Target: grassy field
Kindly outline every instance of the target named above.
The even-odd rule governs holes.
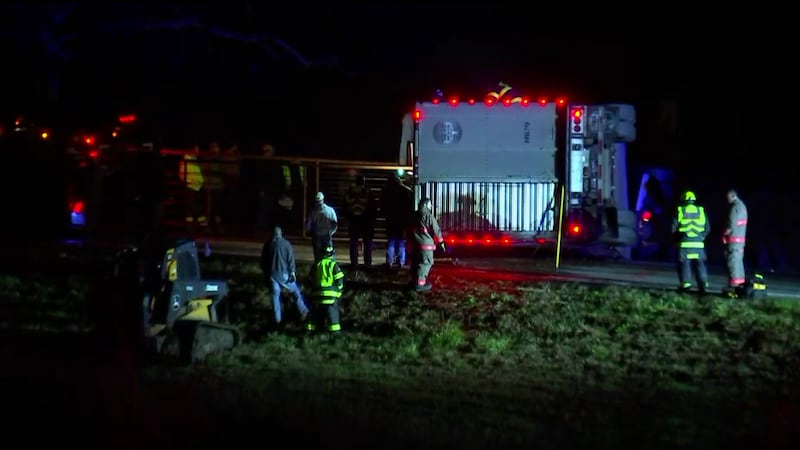
[[[752,448],[792,448],[800,437],[800,304],[788,300],[734,301],[713,297],[700,298],[661,291],[466,279],[453,270],[434,270],[435,291],[419,295],[405,291],[406,274],[349,273],[342,308],[346,338],[333,343],[326,335],[305,337],[298,322],[277,333],[271,331],[268,293],[253,261],[204,260],[204,276],[231,280],[233,316],[248,336],[245,345],[193,367],[147,366],[138,384],[145,388],[139,401],[159,410],[174,411],[188,421],[170,429],[177,435],[179,431],[203,422],[234,431],[190,433],[204,442],[226,442],[251,436],[289,435],[295,443],[317,443],[355,447],[488,448],[723,448],[747,444]],[[4,275],[0,280],[3,327],[78,334],[90,328],[85,299],[88,283],[82,275],[39,275]],[[287,306],[288,321],[295,313]]]

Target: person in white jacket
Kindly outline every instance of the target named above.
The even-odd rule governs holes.
[[[333,247],[333,243],[332,238],[338,228],[338,218],[334,209],[325,203],[325,198],[323,192],[317,192],[315,196],[315,203],[309,212],[305,226],[307,231],[311,236],[315,261],[319,261],[322,257],[320,250],[326,246]]]

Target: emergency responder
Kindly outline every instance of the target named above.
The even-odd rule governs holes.
[[[706,294],[708,287],[708,274],[705,262],[707,258],[704,245],[704,241],[710,230],[710,225],[703,206],[697,204],[696,195],[691,191],[685,191],[682,203],[678,206],[672,225],[672,232],[678,243],[678,264],[679,292],[688,292],[692,286],[692,275],[693,271],[698,284],[700,294]]]
[[[723,292],[730,295],[735,294],[737,288],[745,283],[745,271],[743,261],[748,215],[747,209],[744,203],[738,196],[737,192],[732,189],[727,192],[727,199],[730,206],[726,224],[722,239],[725,246],[726,266],[728,274],[728,286]]]
[[[327,329],[334,336],[339,336],[342,332],[340,321],[339,300],[342,295],[344,284],[344,274],[334,256],[333,245],[322,245],[318,251],[322,257],[312,266],[310,275],[311,289],[311,295],[313,303],[311,314],[306,324],[307,331],[312,333],[327,322]]]
[[[294,250],[290,242],[283,237],[281,226],[274,226],[272,239],[263,245],[260,262],[261,269],[271,289],[272,302],[276,327],[282,325],[282,310],[280,296],[282,289],[289,291],[295,302],[302,321],[306,321],[308,310],[297,282],[296,273],[296,262]]]
[[[280,224],[276,213],[278,206],[278,202],[284,185],[283,178],[283,170],[280,162],[275,159],[276,150],[273,146],[269,144],[262,145],[260,157],[256,158],[252,163],[252,167],[255,187],[258,205],[256,217],[256,229],[266,231],[272,226]]]
[[[343,201],[345,208],[345,217],[347,221],[349,240],[349,252],[351,267],[354,269],[358,267],[359,247],[359,239],[363,244],[363,258],[365,267],[369,268],[372,264],[372,251],[377,209],[374,195],[366,184],[366,178],[362,175],[356,175],[354,184],[349,186],[345,193]]]
[[[428,291],[433,287],[426,281],[434,262],[434,251],[438,245],[442,250],[446,250],[441,230],[437,221],[432,212],[432,203],[430,199],[424,198],[419,201],[418,209],[414,214],[410,226],[410,232],[413,237],[411,279],[413,289],[418,292]]]
[[[391,269],[396,262],[402,268],[406,262],[406,229],[410,219],[413,215],[413,192],[408,186],[404,185],[399,175],[395,173],[383,188],[380,196],[381,206],[381,211],[385,219],[387,238],[386,260],[387,268]]]
[[[311,236],[315,262],[322,258],[321,249],[329,247],[333,248],[333,243],[332,238],[338,228],[338,218],[334,209],[325,203],[325,198],[323,192],[317,192],[315,196],[315,203],[310,210],[305,224],[306,230]]]
[[[186,203],[187,212],[185,219],[191,228],[195,223],[205,226],[207,225],[207,216],[202,212],[204,204],[202,201],[201,189],[203,188],[204,180],[200,165],[197,160],[197,156],[200,152],[199,146],[195,145],[189,153],[184,154],[183,159],[180,163],[179,172],[181,180],[185,183]]]
[[[224,196],[224,166],[221,160],[221,148],[218,142],[215,141],[210,143],[204,161],[200,164],[204,178],[205,198],[205,211],[207,216],[214,231],[219,233],[223,232],[222,225],[222,215]]]

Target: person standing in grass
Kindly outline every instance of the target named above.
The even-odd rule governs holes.
[[[328,331],[334,336],[340,336],[342,332],[340,321],[340,313],[338,305],[343,292],[344,282],[344,274],[334,256],[333,246],[329,244],[323,244],[319,252],[322,257],[312,266],[310,278],[314,306],[306,326],[307,332],[313,332],[326,323]]]
[[[282,290],[287,290],[293,297],[301,317],[301,321],[305,321],[309,311],[306,305],[296,279],[296,261],[294,251],[290,242],[283,237],[281,227],[275,225],[272,239],[263,245],[261,257],[261,269],[270,286],[276,327],[280,327],[282,323],[282,310],[280,296]]]

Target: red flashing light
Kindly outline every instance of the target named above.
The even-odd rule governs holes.
[[[530,99],[527,97],[523,97],[520,102],[522,106],[528,106],[530,103]]]
[[[413,114],[413,117],[415,121],[419,121],[422,119],[423,115],[421,110],[415,110]]]
[[[540,97],[537,101],[539,105],[543,107],[547,105],[548,101],[546,97]]]
[[[652,216],[652,212],[647,210],[642,213],[642,219],[644,222],[648,222],[651,220]]]
[[[119,122],[124,124],[127,123],[132,123],[136,121],[136,116],[131,114],[129,115],[125,115],[121,116],[118,118]]]
[[[469,105],[474,105],[476,103],[475,99],[469,99],[468,102]]]
[[[459,102],[459,99],[456,97],[454,97],[450,99],[449,102],[451,106],[457,106]]]
[[[570,232],[572,235],[576,235],[580,234],[581,230],[581,229],[580,225],[576,224],[574,224],[570,226]]]
[[[487,106],[491,106],[495,104],[496,103],[496,99],[493,97],[486,97],[485,102],[485,103]]]
[[[95,140],[94,136],[88,136],[84,137],[84,142],[88,145],[93,145],[95,141]]]
[[[81,201],[74,201],[72,205],[72,213],[77,214],[79,214],[83,212],[84,208],[84,203]]]
[[[99,154],[99,151],[97,150],[91,150],[88,154],[89,157],[93,159],[94,159],[98,158]]]
[[[566,103],[566,98],[562,97],[561,97],[556,100],[556,104],[559,106],[564,106]]]
[[[432,101],[433,104],[439,104],[440,102],[441,101],[437,98],[434,98]]]
[[[503,104],[506,106],[510,106],[512,103],[512,99],[510,98],[506,98],[503,100]]]

